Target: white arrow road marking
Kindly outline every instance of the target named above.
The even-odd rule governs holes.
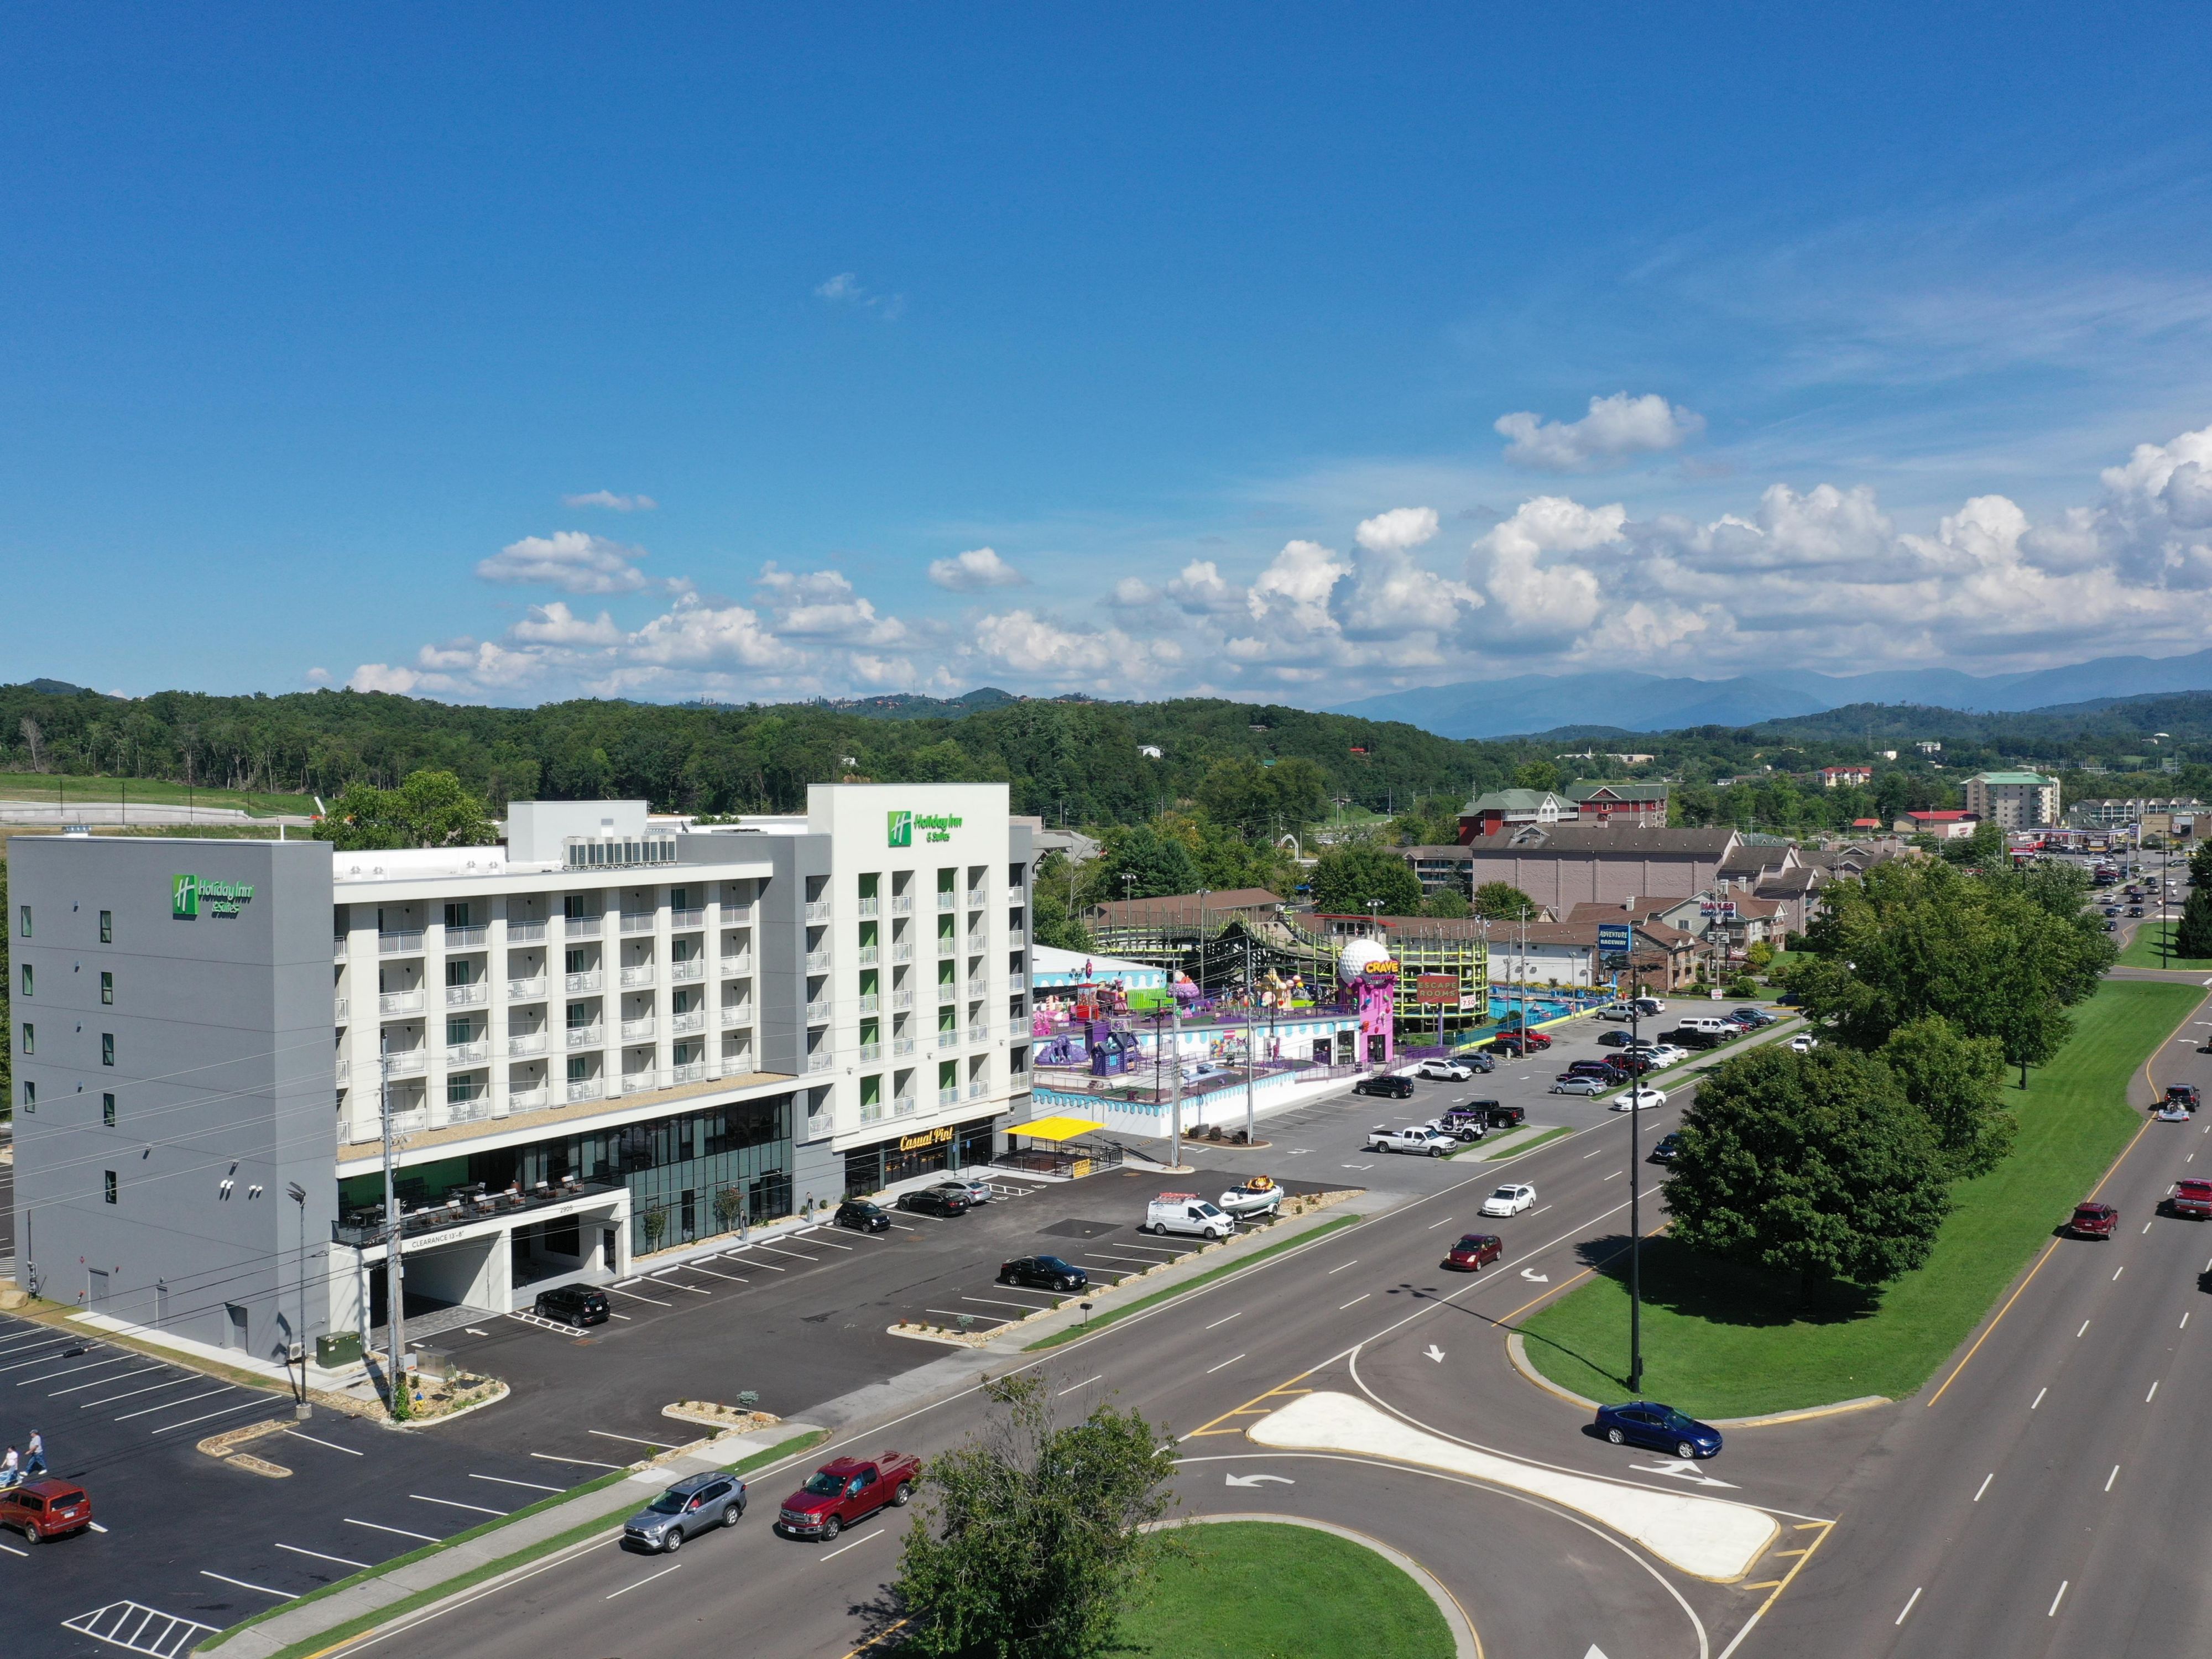
[[[1700,1474],[1695,1463],[1680,1460],[1669,1460],[1658,1466],[1628,1466],[1638,1471],[1680,1477],[1698,1485],[1735,1490],[1735,1486]]]
[[[1537,1274],[1531,1268],[1522,1268],[1520,1276],[1525,1279],[1534,1283],[1546,1284],[1549,1282],[1548,1276]]]
[[[1446,1356],[1444,1351],[1431,1342],[1425,1350],[1425,1357],[1437,1363],[1442,1363]]]
[[[1607,1656],[1595,1644],[1592,1643],[1583,1659],[1607,1659]]]
[[[1264,1483],[1296,1484],[1290,1478],[1270,1474],[1256,1474],[1244,1477],[1230,1473],[1225,1478],[1226,1486],[1231,1487],[1255,1487]]]

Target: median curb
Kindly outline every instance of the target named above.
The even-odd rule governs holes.
[[[1888,1396],[1868,1395],[1838,1402],[1743,1418],[1705,1419],[1713,1428],[1743,1429],[1779,1425],[1894,1404]],[[1601,1403],[1574,1393],[1545,1376],[1527,1357],[1522,1334],[1516,1332],[1508,1337],[1507,1350],[1513,1364],[1525,1379],[1561,1400],[1595,1413]]]

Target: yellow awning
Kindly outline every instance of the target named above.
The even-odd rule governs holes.
[[[1105,1127],[1103,1123],[1067,1115],[1059,1115],[1008,1126],[1006,1133],[1054,1142],[1063,1142]]]

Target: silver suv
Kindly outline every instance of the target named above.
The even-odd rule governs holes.
[[[732,1475],[718,1472],[686,1478],[670,1486],[645,1509],[623,1523],[623,1542],[659,1553],[673,1553],[679,1549],[687,1536],[712,1528],[734,1526],[747,1505],[745,1482]]]

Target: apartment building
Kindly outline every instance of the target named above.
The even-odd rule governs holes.
[[[988,1162],[1028,1101],[1028,841],[1001,785],[815,786],[805,813],[702,829],[648,817],[643,802],[514,803],[502,846],[336,854],[329,843],[23,837],[12,842],[18,1261],[47,1296],[264,1358],[314,1335],[384,1323],[384,1134],[390,1125],[409,1307],[447,1305],[504,1311],[558,1284],[623,1275],[635,1257],[939,1169]]]
[[[2029,771],[1995,771],[1979,773],[1967,779],[1964,786],[1966,811],[1983,822],[1994,823],[2008,830],[2025,830],[2054,825],[2060,822],[2060,787],[2057,779]]]

